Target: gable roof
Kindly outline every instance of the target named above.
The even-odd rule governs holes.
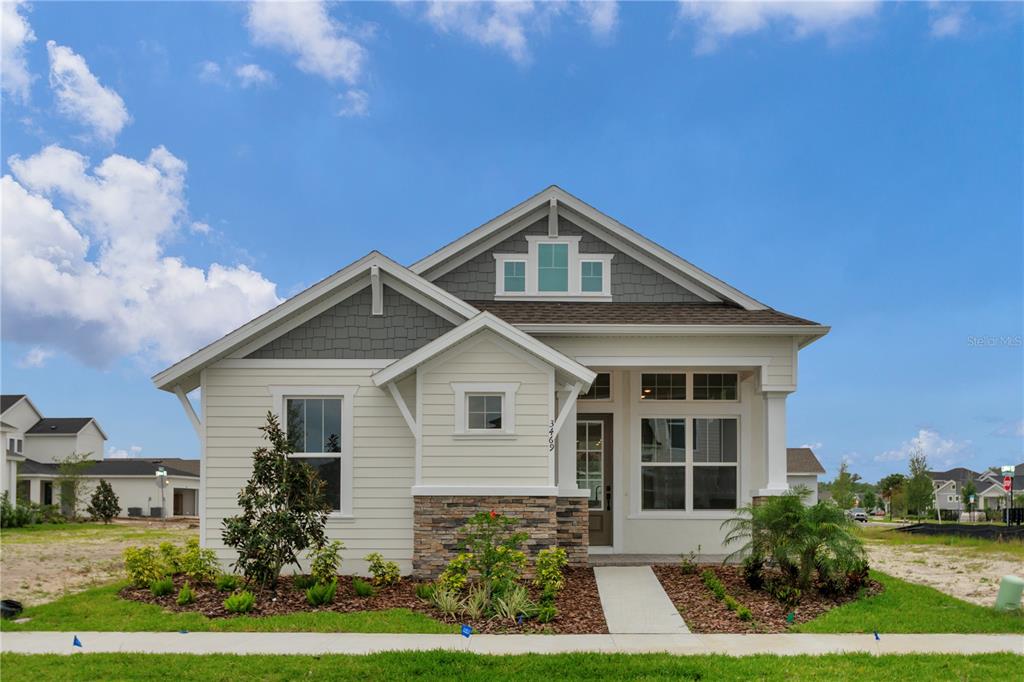
[[[432,280],[456,266],[460,255],[473,250],[514,223],[548,208],[554,201],[560,214],[633,257],[655,267],[710,302],[732,302],[748,310],[765,309],[765,305],[708,273],[555,185],[552,185],[410,266],[410,270]]]
[[[104,439],[108,438],[94,418],[88,417],[68,417],[66,418],[43,418],[26,431],[26,435],[76,435],[91,423],[99,430]]]
[[[980,474],[964,467],[956,467],[946,471],[927,471],[926,474],[934,481],[956,481],[957,483],[962,484],[969,480],[975,480],[980,478]]]
[[[368,254],[196,352],[155,375],[151,379],[159,389],[173,391],[177,384],[186,392],[198,387],[200,370],[239,349],[255,338],[277,327],[284,327],[304,312],[324,302],[347,286],[355,284],[375,266],[398,282],[411,288],[450,311],[460,319],[468,319],[478,312],[475,308],[453,295],[419,276],[377,251]]]
[[[816,456],[810,448],[801,447],[799,448],[787,448],[787,474],[824,474],[825,470]]]
[[[4,394],[0,396],[0,414],[4,413],[27,395],[24,394]]]
[[[588,325],[603,324],[687,325],[811,326],[822,327],[818,323],[771,309],[748,310],[735,305],[707,303],[656,303],[517,301],[474,300],[469,302],[476,308],[490,312],[511,324],[522,325],[555,324],[561,325],[572,324]]]
[[[488,330],[584,383],[583,391],[587,389],[596,377],[596,373],[566,356],[540,341],[487,312],[481,312],[468,321],[444,334],[411,354],[374,373],[372,377],[375,385],[381,386],[400,379],[413,371],[420,365],[455,345],[484,330]]]
[[[90,466],[83,469],[82,475],[90,477],[115,476],[127,476],[154,477],[159,466],[163,466],[169,475],[173,476],[191,478],[198,478],[198,474],[171,465],[161,464],[157,461],[142,460],[134,459],[117,459],[97,460]],[[27,459],[19,464],[19,475],[32,476],[59,476],[59,465],[52,463],[45,463]]]

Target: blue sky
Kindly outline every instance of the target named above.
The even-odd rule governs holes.
[[[113,455],[197,456],[197,440],[174,397],[152,388],[150,374],[375,248],[407,264],[554,182],[730,283],[778,309],[829,324],[834,331],[801,354],[800,390],[789,399],[789,443],[814,445],[832,476],[843,456],[868,481],[905,467],[908,450],[921,446],[935,464],[981,467],[1024,461],[1024,203],[1021,9],[1011,4],[837,4],[829,5],[593,4],[449,5],[436,3],[272,6],[190,3],[39,3],[4,5],[2,390],[28,393],[46,415],[95,415],[108,433]]]

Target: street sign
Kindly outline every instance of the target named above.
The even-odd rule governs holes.
[[[1012,483],[1013,479],[1009,476],[1004,476],[1003,481],[1003,490],[1009,493],[1012,487]]]
[[[969,504],[972,504],[972,506],[975,502],[975,496],[976,495],[973,494],[969,495]]]

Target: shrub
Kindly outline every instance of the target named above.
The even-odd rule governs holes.
[[[526,558],[520,547],[528,538],[528,533],[513,530],[518,523],[516,519],[496,512],[478,512],[469,519],[462,529],[463,539],[462,546],[470,555],[469,565],[479,573],[481,581],[489,587],[493,594],[500,594],[507,590],[520,579]]]
[[[435,589],[434,585],[427,583],[423,583],[416,585],[415,590],[416,596],[420,599],[428,602],[432,601]]]
[[[228,612],[235,613],[247,613],[251,611],[255,603],[255,598],[253,594],[246,590],[232,593],[223,603],[224,607]]]
[[[465,602],[464,606],[466,615],[474,619],[478,619],[488,613],[491,608],[491,597],[489,592],[484,585],[478,585],[471,588]]]
[[[220,591],[225,592],[234,591],[240,586],[241,582],[240,578],[236,575],[227,573],[224,573],[217,576],[215,580],[216,588]]]
[[[452,559],[438,578],[438,586],[454,592],[460,592],[467,586],[470,567],[473,561],[473,556],[469,553],[461,553]]]
[[[736,599],[730,595],[726,594],[724,597],[724,603],[727,608],[731,611],[736,611],[740,605]]]
[[[171,593],[174,588],[173,580],[169,577],[165,577],[151,582],[149,587],[152,594],[157,597],[161,597]]]
[[[369,564],[369,571],[373,578],[373,583],[378,586],[389,586],[397,584],[400,580],[400,572],[397,563],[392,561],[385,561],[382,555],[378,552],[373,552],[364,558]]]
[[[266,425],[260,428],[270,445],[253,451],[252,476],[237,496],[242,513],[224,520],[222,538],[226,545],[235,549],[238,557],[234,565],[246,578],[262,585],[275,585],[284,565],[298,564],[298,553],[314,547],[321,547],[326,543],[325,524],[330,509],[323,495],[324,483],[304,461],[287,457],[294,449],[275,416],[268,412]]]
[[[326,584],[335,579],[341,566],[341,559],[339,552],[345,548],[343,542],[336,540],[329,543],[313,549],[310,573],[315,582]]]
[[[558,617],[558,608],[551,604],[546,604],[537,608],[536,619],[541,623],[548,623]]]
[[[175,574],[181,571],[182,550],[176,545],[170,542],[163,542],[159,544],[158,548],[161,559],[164,563],[169,574]]]
[[[688,554],[684,554],[680,555],[681,564],[680,564],[681,572],[685,575],[692,575],[697,573],[698,569],[698,564],[697,559],[701,547],[699,544],[696,551],[691,550]]]
[[[325,605],[333,602],[338,586],[337,579],[333,578],[329,583],[317,583],[305,591],[307,602],[313,607]]]
[[[120,511],[120,503],[110,484],[101,478],[91,496],[90,503],[86,509],[93,520],[101,520],[105,523],[109,523]]]
[[[494,599],[494,612],[496,617],[516,622],[520,615],[528,617],[534,612],[535,608],[525,587],[517,584],[511,587],[504,593]]]
[[[147,586],[154,582],[167,576],[170,572],[164,557],[157,549],[151,546],[144,547],[127,547],[123,553],[126,574],[131,583],[137,587]]]
[[[559,547],[542,549],[537,556],[535,564],[535,576],[533,583],[542,593],[547,598],[552,598],[564,588],[565,582],[563,570],[568,563],[567,555],[564,549]]]
[[[723,600],[726,596],[726,591],[724,586],[711,569],[706,569],[701,573],[701,577],[706,586],[711,590],[717,600]]]
[[[745,606],[740,605],[736,611],[737,615],[741,621],[751,621],[753,617],[750,609]]]
[[[200,582],[211,582],[220,574],[220,568],[215,552],[211,549],[199,547],[199,539],[192,537],[186,540],[185,549],[181,552],[178,562],[179,570],[188,578]]]
[[[176,599],[176,603],[180,606],[184,606],[193,603],[195,599],[194,591],[192,589],[188,581],[186,581],[180,591]]]
[[[742,574],[746,583],[751,589],[760,590],[764,583],[764,559],[755,555],[751,555],[744,558],[742,565]]]
[[[464,605],[457,591],[439,585],[433,592],[432,597],[433,604],[445,615],[454,616],[459,614],[463,611]]]
[[[765,583],[765,588],[771,596],[786,606],[791,607],[797,605],[802,597],[802,592],[799,587],[795,587],[782,580],[774,580]]]
[[[352,585],[357,596],[364,597],[371,597],[375,595],[376,591],[374,587],[370,582],[357,578],[353,578]]]
[[[304,591],[315,584],[316,584],[316,580],[310,575],[297,574],[293,576],[293,585],[296,590]]]

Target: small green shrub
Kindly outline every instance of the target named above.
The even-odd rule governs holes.
[[[711,569],[706,569],[701,573],[701,577],[706,586],[711,590],[717,600],[723,600],[726,596],[726,591],[724,586]]]
[[[471,588],[465,602],[464,606],[466,615],[474,619],[479,619],[489,612],[491,608],[491,596],[485,585],[478,585]]]
[[[764,559],[756,555],[750,555],[745,557],[742,563],[742,575],[747,585],[752,589],[759,590],[763,587],[764,581]]]
[[[435,607],[445,615],[454,616],[462,613],[464,606],[463,602],[458,592],[452,589],[443,586],[439,586],[433,591],[432,600]]]
[[[536,619],[541,623],[548,623],[558,617],[558,608],[551,604],[543,605],[537,608]]]
[[[345,548],[343,542],[336,540],[317,548],[313,549],[311,553],[311,563],[310,574],[316,583],[327,584],[336,578],[341,565],[340,551]]]
[[[317,583],[305,591],[307,602],[312,606],[322,606],[333,602],[338,585],[336,577],[328,583]]]
[[[185,542],[185,547],[178,559],[178,568],[187,578],[200,582],[212,582],[220,572],[219,564],[215,553],[212,549],[200,547],[198,538],[191,537]]]
[[[701,547],[699,544],[696,551],[691,550],[689,553],[680,555],[680,566],[681,572],[685,575],[692,575],[697,573],[698,569],[698,564],[697,559]]]
[[[215,581],[216,588],[220,591],[227,592],[236,590],[241,584],[239,576],[227,573],[219,574]]]
[[[293,585],[295,589],[303,591],[315,585],[317,581],[310,575],[297,574],[293,576]]]
[[[518,523],[516,519],[494,511],[477,513],[468,520],[461,530],[463,537],[462,547],[470,556],[470,567],[478,573],[482,582],[490,588],[493,594],[498,595],[503,593],[520,580],[526,561],[526,556],[519,548],[529,537],[527,533],[513,530]]]
[[[154,581],[150,583],[150,590],[153,595],[157,597],[161,597],[171,593],[174,589],[174,585],[172,579],[168,577],[166,577]]]
[[[797,605],[802,597],[802,592],[800,588],[794,587],[779,580],[766,583],[766,589],[770,595],[786,606],[791,607]]]
[[[437,582],[438,586],[447,590],[455,592],[460,592],[467,586],[470,567],[473,561],[473,556],[469,553],[460,553],[450,561],[439,577]]]
[[[724,605],[731,611],[736,611],[740,605],[738,601],[730,595],[724,595]]]
[[[255,603],[255,598],[253,594],[247,590],[243,590],[232,594],[226,599],[223,604],[226,610],[232,613],[247,613],[251,611]]]
[[[382,555],[378,552],[374,552],[364,557],[369,565],[369,571],[373,578],[373,583],[378,586],[389,586],[397,584],[400,580],[400,571],[396,562],[392,561],[385,561]]]
[[[542,593],[547,598],[553,598],[565,587],[565,579],[563,571],[568,563],[567,555],[564,549],[559,547],[545,548],[538,553],[535,563],[535,576],[533,583]]]
[[[535,606],[530,600],[526,588],[521,585],[516,584],[494,599],[494,612],[496,617],[516,622],[520,615],[529,617],[535,612]]]
[[[182,555],[181,549],[176,545],[170,542],[163,542],[159,544],[159,553],[167,568],[167,572],[172,575],[180,572]]]
[[[353,578],[352,585],[357,596],[364,597],[371,597],[375,595],[376,591],[372,583],[358,578]]]
[[[737,615],[741,621],[752,621],[752,613],[748,607],[740,605],[736,611]]]
[[[179,606],[184,606],[193,603],[195,599],[195,594],[187,580],[177,595],[176,602]]]
[[[123,553],[126,574],[130,582],[137,587],[143,587],[163,578],[168,575],[170,571],[162,554],[155,548],[151,546],[144,547],[127,547]]]
[[[418,598],[424,601],[431,602],[434,594],[435,586],[429,583],[422,583],[417,585],[416,584],[415,593]]]

